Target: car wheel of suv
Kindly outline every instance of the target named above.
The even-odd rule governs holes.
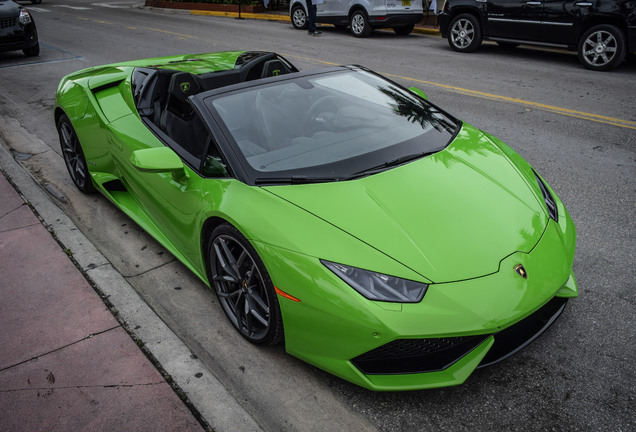
[[[482,34],[478,20],[473,14],[460,14],[451,21],[448,39],[449,44],[452,49],[459,52],[473,52],[481,45],[482,39]]]
[[[623,33],[616,27],[612,25],[598,25],[585,32],[579,44],[578,51],[578,56],[581,63],[587,68],[593,70],[603,71],[612,69],[616,67],[624,60],[626,53],[626,46]]]
[[[410,34],[413,30],[414,28],[414,24],[409,24],[411,25],[406,25],[398,27],[394,27],[393,29],[396,34],[401,36],[405,36]]]
[[[308,22],[307,15],[304,9],[300,6],[295,6],[292,11],[291,17],[292,23],[295,28],[304,30],[308,28]]]
[[[351,33],[356,37],[364,38],[370,35],[372,29],[368,21],[367,15],[364,11],[358,10],[353,13],[350,18],[350,25]]]

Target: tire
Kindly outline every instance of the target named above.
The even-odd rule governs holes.
[[[279,344],[284,338],[282,318],[275,290],[265,266],[255,250],[246,238],[233,225],[223,224],[214,229],[207,243],[208,273],[211,286],[215,289],[220,303],[229,320],[238,332],[249,341],[259,345],[269,346]]]
[[[578,55],[580,63],[587,68],[592,70],[603,71],[613,69],[622,63],[626,55],[626,47],[625,38],[622,31],[618,28],[612,25],[603,24],[595,26],[591,28],[583,34],[578,47]]]
[[[90,174],[80,142],[74,129],[69,119],[66,115],[62,115],[57,122],[57,128],[59,136],[62,153],[67,169],[74,184],[80,191],[86,194],[97,192],[92,182]]]
[[[307,14],[303,7],[299,5],[300,6],[296,6],[292,9],[291,18],[292,24],[296,29],[305,30],[308,28],[308,19]]]
[[[466,13],[456,16],[451,22],[449,28],[448,41],[451,48],[458,52],[474,52],[481,45],[482,39],[482,33],[479,22],[474,15]]]
[[[25,56],[30,57],[34,57],[39,55],[40,51],[40,49],[39,44],[36,44],[36,45],[32,47],[26,48],[22,50]]]
[[[350,30],[353,35],[360,38],[365,38],[369,36],[372,30],[368,20],[367,14],[361,10],[353,12],[350,18]]]
[[[413,30],[414,28],[414,24],[409,24],[411,25],[407,25],[398,27],[394,27],[393,29],[396,34],[400,36],[406,36],[410,34]]]

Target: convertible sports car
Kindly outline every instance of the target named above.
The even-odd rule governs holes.
[[[288,61],[277,54],[264,52],[225,52],[139,60],[85,69],[63,78],[56,93],[55,118],[64,158],[74,184],[83,192],[99,191],[159,241],[216,292],[227,317],[242,336],[257,344],[270,345],[284,341],[287,352],[342,378],[373,390],[409,390],[461,384],[479,366],[495,363],[530,343],[561,315],[568,298],[578,296],[572,268],[576,234],[574,224],[559,198],[533,168],[503,142],[457,119],[427,101],[421,90],[404,88],[364,68],[345,66],[300,72]]]

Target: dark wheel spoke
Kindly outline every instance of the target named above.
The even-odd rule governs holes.
[[[268,326],[268,314],[269,308],[264,304],[259,304],[260,299],[257,300],[257,296],[249,295],[247,297],[247,303],[249,307],[249,314],[257,320],[263,326]],[[260,308],[265,310],[268,312],[264,315],[256,308]]]
[[[223,270],[227,275],[233,279],[232,282],[239,282],[240,277],[236,268],[236,261],[228,247],[226,242],[222,239],[218,239],[218,242],[215,242],[214,247],[216,254],[218,260]]]

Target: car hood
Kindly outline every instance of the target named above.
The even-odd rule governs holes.
[[[4,1],[0,0],[0,18],[9,18],[18,17],[21,6],[13,1]]]
[[[265,187],[268,191],[344,231],[435,283],[469,279],[497,272],[501,260],[516,251],[529,252],[538,241],[546,227],[547,219],[541,199],[503,152],[481,132],[465,124],[457,137],[445,150],[428,157],[359,180],[315,184],[275,186]],[[379,272],[383,269],[370,269]]]

